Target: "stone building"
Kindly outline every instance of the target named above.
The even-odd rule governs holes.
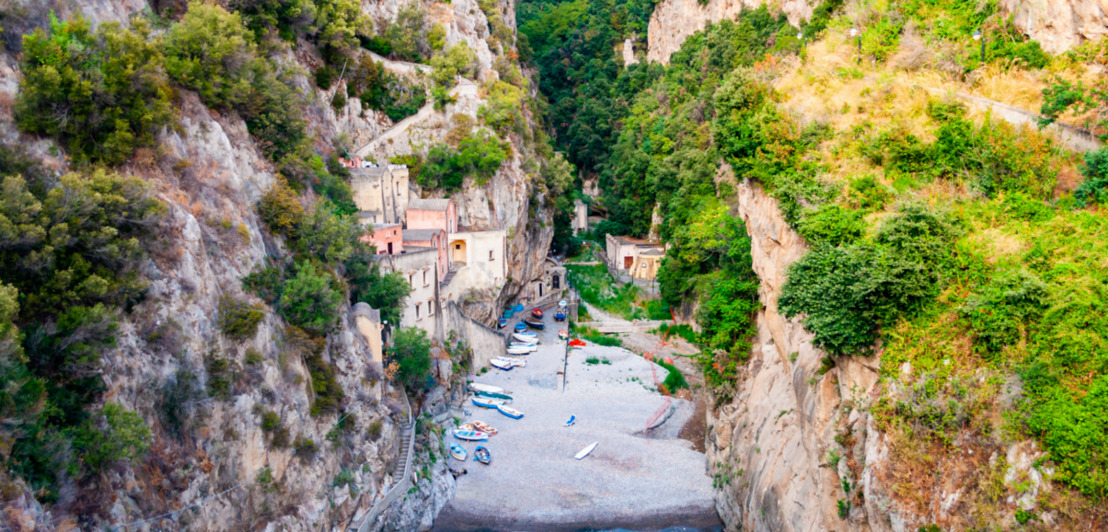
[[[350,169],[353,200],[359,211],[359,218],[363,224],[373,224],[390,223],[405,224],[406,212],[411,194],[408,168],[404,165],[374,165],[358,158],[339,160]]]
[[[438,315],[441,311],[438,294],[439,287],[438,266],[439,250],[429,247],[406,246],[403,254],[385,255],[377,255],[376,257],[384,272],[400,272],[411,288],[411,292],[406,300],[399,326],[404,327],[416,326],[423,329],[433,336],[437,334]]]
[[[606,253],[610,266],[614,269],[638,279],[653,280],[665,251],[665,247],[661,244],[627,236],[615,236],[608,234],[606,238]]]
[[[404,245],[410,248],[412,247],[431,248],[435,249],[437,254],[437,271],[438,279],[444,279],[447,274],[449,265],[447,255],[447,236],[444,230],[438,229],[406,229],[402,231]]]
[[[551,298],[560,299],[564,298],[566,289],[566,268],[552,258],[547,258],[544,263],[544,272],[541,278],[531,282],[529,289],[529,297],[531,302],[536,302],[544,299]]]
[[[452,199],[429,199],[413,198],[408,202],[406,229],[440,229],[447,233],[457,232],[457,214],[455,205]]]
[[[571,224],[572,224],[573,235],[576,235],[583,231],[587,231],[589,227],[588,212],[588,207],[585,203],[578,199],[574,201],[574,212]]]
[[[403,246],[404,240],[400,224],[387,224],[371,225],[370,228],[359,240],[374,246],[378,255],[390,255],[403,253]]]

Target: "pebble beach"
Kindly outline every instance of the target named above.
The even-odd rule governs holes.
[[[491,369],[473,381],[502,387],[514,398],[510,406],[524,412],[522,420],[511,419],[494,410],[485,410],[467,402],[465,421],[481,420],[500,430],[485,443],[460,442],[447,433],[447,443],[460,443],[470,454],[465,464],[450,458],[450,468],[469,472],[458,478],[456,496],[437,517],[433,530],[448,531],[489,530],[561,530],[606,529],[657,530],[674,526],[710,529],[721,527],[714,505],[711,480],[705,473],[705,456],[676,435],[695,412],[692,403],[674,397],[670,407],[663,410],[667,398],[655,391],[652,365],[659,381],[665,378],[666,370],[623,348],[590,344],[566,354],[566,342],[557,338],[557,330],[565,326],[548,315],[537,352],[526,356],[528,366],[506,371]],[[493,454],[490,466],[473,461],[473,449],[482,444]],[[645,435],[646,423],[662,409],[665,421]],[[576,460],[573,455],[595,441],[598,447],[584,460]],[[571,414],[577,418],[574,426],[563,426]]]

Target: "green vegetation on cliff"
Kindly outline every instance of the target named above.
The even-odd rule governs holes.
[[[664,297],[674,309],[696,304],[706,379],[722,400],[734,389],[753,334],[750,317],[760,308],[745,229],[735,217],[734,185],[748,178],[775,198],[785,219],[812,247],[790,269],[778,303],[783,314],[800,320],[829,357],[809,381],[814,383],[841,357],[881,356],[881,378],[871,407],[895,454],[890,473],[899,500],[922,515],[928,512],[911,494],[934,489],[935,484],[910,473],[952,462],[967,448],[989,454],[1030,437],[1045,451],[1040,463],[1054,469],[1051,492],[1037,500],[1072,524],[1106,518],[1096,503],[1108,497],[1108,465],[1102,452],[1108,432],[1108,366],[1104,354],[1102,248],[1108,149],[1077,156],[1037,131],[1016,127],[942,94],[963,91],[1001,98],[1012,86],[1025,93],[1045,89],[1044,112],[1050,116],[1094,115],[1103,108],[1102,82],[1072,81],[1082,62],[1104,57],[1099,44],[1055,60],[1018,33],[993,3],[871,0],[847,16],[835,1],[824,3],[800,29],[762,7],[691,35],[665,66],[639,64],[621,69],[615,49],[630,32],[613,29],[608,16],[618,12],[606,4],[525,2],[519,8],[521,28],[532,45],[541,91],[549,100],[556,143],[587,176],[599,178],[601,197],[593,198],[592,211],[609,215],[603,233],[615,228],[640,237],[655,229],[670,246],[658,276]],[[988,487],[990,471],[957,478],[988,513],[973,517],[982,526],[1012,511],[996,505],[996,493],[1015,493],[1016,486]],[[985,65],[970,34],[978,29],[986,33]],[[851,26],[861,27],[861,51],[844,35]],[[943,83],[944,90],[920,90]]]

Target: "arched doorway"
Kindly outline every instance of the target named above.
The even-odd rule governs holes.
[[[556,273],[552,275],[552,289],[556,289],[554,290],[560,289],[560,278],[559,274]]]
[[[467,243],[463,240],[457,240],[450,242],[450,260],[452,263],[465,265],[467,258]]]

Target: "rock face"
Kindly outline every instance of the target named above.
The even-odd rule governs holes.
[[[102,356],[107,398],[141,414],[155,435],[151,451],[143,462],[111,470],[97,494],[81,493],[101,515],[75,515],[69,506],[44,509],[24,487],[0,477],[0,483],[20,492],[0,494],[0,529],[31,530],[113,527],[165,514],[148,524],[155,529],[221,530],[236,529],[299,530],[345,529],[354,517],[364,514],[392,483],[389,471],[400,450],[399,422],[405,417],[400,392],[388,384],[347,308],[341,311],[338,330],[327,337],[321,352],[346,394],[338,413],[310,414],[314,394],[305,358],[288,347],[295,341],[271,308],[253,338],[234,342],[222,335],[217,321],[219,302],[225,295],[256,302],[242,287],[242,278],[284,246],[270,237],[253,206],[276,178],[273,166],[258,149],[241,118],[208,110],[194,93],[181,91],[179,128],[168,128],[158,137],[159,149],[115,171],[143,178],[168,208],[168,219],[151,258],[141,269],[151,283],[146,300],[120,322],[119,348]],[[468,184],[461,194],[465,224],[501,226],[509,231],[509,284],[498,298],[505,299],[540,274],[553,229],[540,221],[544,214],[542,196],[533,199],[531,177],[522,168],[523,154],[529,153],[520,139],[511,139],[514,156],[487,185]],[[368,142],[395,127],[381,113],[361,110],[357,98],[336,113],[329,104],[333,91],[317,92],[302,74],[295,83],[315,98],[304,116],[321,146],[331,146],[339,136]],[[495,74],[486,18],[474,0],[456,0],[451,4],[437,4],[428,18],[445,24],[448,43],[467,41],[478,53],[482,80]],[[444,468],[432,467],[433,478],[420,481],[397,525],[402,529],[426,528],[453,491]],[[83,12],[95,22],[128,21],[130,15],[150,8],[143,0],[28,1],[43,11],[56,7],[61,18]],[[0,139],[25,147],[48,167],[63,172],[67,164],[50,140],[26,137],[14,128],[10,104],[0,106]],[[213,355],[224,359],[237,371],[227,398],[207,397],[208,364]],[[16,55],[0,51],[0,99],[14,100],[20,75]],[[404,2],[397,0],[364,1],[363,10],[379,20],[390,20]],[[288,445],[274,445],[272,431],[262,431],[261,413],[273,411],[288,434]],[[162,421],[169,393],[184,393],[179,428]],[[477,86],[471,81],[453,111],[477,116]],[[283,57],[306,72],[320,59],[300,49]],[[506,23],[514,25],[514,5],[505,0],[496,5]]]
[[[1013,15],[1015,26],[1033,40],[1039,42],[1043,49],[1050,53],[1059,54],[1087,41],[1098,39],[1108,35],[1108,0],[1003,0],[998,4],[1002,11]]]
[[[762,0],[710,0],[703,4],[698,0],[664,0],[655,6],[648,27],[648,42],[647,61],[667,64],[671,54],[679,49],[686,38],[694,33],[703,29],[707,24],[727,19],[736,19],[744,9],[755,9],[766,2]],[[791,24],[795,26],[811,17],[813,8],[819,3],[811,0],[785,0],[772,5],[785,14]]]
[[[736,208],[752,240],[753,267],[760,280],[759,296],[765,307],[757,316],[758,333],[736,395],[730,402],[708,413],[707,458],[711,475],[724,480],[717,494],[717,510],[729,529],[760,530],[879,530],[887,519],[888,504],[878,492],[865,492],[867,507],[850,510],[846,520],[840,518],[838,500],[846,499],[840,478],[849,476],[851,485],[859,485],[865,471],[880,464],[878,440],[870,441],[873,462],[864,459],[866,436],[872,432],[867,415],[851,410],[852,400],[867,395],[877,381],[877,359],[845,359],[823,374],[820,370],[826,355],[811,345],[812,337],[796,319],[786,319],[778,313],[777,298],[785,281],[788,266],[804,255],[806,244],[781,216],[776,200],[766,194],[757,183],[747,180],[738,183]],[[836,443],[836,436],[848,432],[857,443],[846,450]],[[834,470],[828,457],[830,451],[858,460],[843,459]],[[856,472],[846,470],[848,463],[864,463],[867,470]]]

